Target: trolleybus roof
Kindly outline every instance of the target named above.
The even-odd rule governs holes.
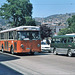
[[[40,29],[40,27],[34,26],[22,26],[18,27],[5,30],[0,31],[0,33],[11,31],[17,30],[15,31],[24,30],[30,30],[35,31],[35,30],[39,31]]]

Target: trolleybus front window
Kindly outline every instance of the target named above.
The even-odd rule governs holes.
[[[19,31],[18,34],[18,39],[21,40],[35,40],[40,39],[40,36],[38,31]]]

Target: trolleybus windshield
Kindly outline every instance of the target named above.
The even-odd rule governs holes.
[[[40,39],[40,36],[39,31],[18,31],[18,39],[21,40],[36,40]]]

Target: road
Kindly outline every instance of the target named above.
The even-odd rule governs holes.
[[[20,54],[12,55],[8,53],[1,53],[0,51],[0,75],[75,75],[75,56],[73,57],[68,57],[64,55],[54,55],[51,53],[35,53],[35,55],[29,55],[25,54],[27,55],[23,54],[24,55]]]

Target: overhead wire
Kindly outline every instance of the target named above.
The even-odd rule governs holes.
[[[32,4],[35,5],[75,5],[75,3],[68,3],[70,4],[67,3],[65,4]]]

